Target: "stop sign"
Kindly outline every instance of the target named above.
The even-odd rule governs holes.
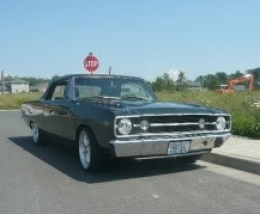
[[[88,71],[92,73],[92,72],[96,71],[96,70],[99,66],[99,61],[96,57],[91,54],[85,58],[84,62],[84,66],[86,69]]]

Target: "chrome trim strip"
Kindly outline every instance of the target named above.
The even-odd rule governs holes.
[[[166,113],[164,114],[150,114],[134,115],[117,116],[116,115],[116,119],[119,118],[123,118],[128,117],[126,118],[133,117],[137,118],[141,117],[158,116],[184,116],[189,115],[193,116],[191,115],[200,116],[227,116],[231,117],[231,115],[226,113]]]
[[[154,123],[150,124],[150,127],[159,127],[174,126],[186,126],[195,125],[199,125],[199,122],[193,123],[189,122],[191,123],[188,122],[186,123]],[[216,125],[216,122],[206,122],[208,123],[204,123],[207,125]]]
[[[230,132],[230,129],[226,129],[224,130],[210,130],[202,131],[184,132],[173,132],[167,133],[169,132],[161,133],[141,133],[133,135],[115,135],[116,137],[121,139],[123,138],[140,137],[158,136],[175,136],[173,137],[185,135],[202,134],[214,134]]]
[[[199,136],[180,136],[180,138],[176,138],[176,136],[171,136],[169,135],[164,138],[166,136],[158,136],[158,138],[154,139],[151,135],[151,138],[141,139],[137,138],[131,139],[131,142],[135,143],[142,142],[154,142],[158,141],[159,142],[163,140],[164,141],[176,141],[180,140],[184,141],[197,139],[212,138],[224,137],[225,138],[231,136],[231,133],[225,133],[221,134],[207,134]],[[122,143],[127,143],[129,139],[124,140],[122,139],[118,139],[110,141],[111,144]]]
[[[150,127],[160,127],[175,126],[184,126],[195,125],[199,125],[199,123],[197,122],[195,123],[152,123],[151,122]],[[205,125],[216,125],[216,122],[206,122]],[[140,124],[133,124],[133,127],[137,128],[140,127]],[[228,121],[225,123],[229,124],[230,122]],[[116,126],[117,128],[117,125]]]
[[[195,123],[152,123],[151,122],[150,127],[159,127],[174,126],[182,126],[195,125],[199,125],[199,123],[197,122]],[[204,124],[209,125],[216,125],[216,122],[207,122]],[[140,124],[133,124],[133,127],[137,128],[140,127]],[[228,121],[225,123],[229,124],[230,122]]]
[[[145,160],[154,159],[169,158],[182,157],[196,155],[200,155],[210,153],[210,151],[202,151],[200,152],[196,152],[181,154],[168,155],[152,156],[145,157],[135,158],[133,159],[140,160]]]
[[[173,126],[184,126],[195,125],[199,125],[199,124],[198,122],[194,123],[189,122],[185,123],[154,123],[150,124],[150,127],[158,127]]]

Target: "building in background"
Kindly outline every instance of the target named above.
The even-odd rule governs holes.
[[[10,86],[10,89],[11,93],[18,93],[27,92],[28,94],[29,90],[29,82],[24,80],[18,79],[14,80],[13,80],[9,82]]]
[[[202,85],[198,82],[194,81],[188,81],[188,90],[193,91],[202,91],[203,89]]]

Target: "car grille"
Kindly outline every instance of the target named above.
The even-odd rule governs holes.
[[[161,116],[155,115],[157,116],[135,116],[127,117],[133,122],[133,129],[129,136],[138,135],[136,136],[144,135],[148,135],[146,136],[152,135],[171,134],[175,134],[190,133],[188,134],[196,133],[200,133],[211,132],[209,133],[220,132],[216,127],[216,121],[219,116],[223,116],[227,121],[226,125],[225,130],[230,130],[231,126],[230,116],[224,115],[159,115]],[[142,130],[140,127],[140,123],[144,120],[148,121],[150,125],[147,130]],[[205,125],[202,129],[199,125],[200,120],[205,120]],[[115,129],[117,137],[121,134]],[[120,118],[117,118],[116,123],[120,120]]]

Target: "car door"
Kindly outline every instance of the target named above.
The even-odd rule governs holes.
[[[46,94],[46,99],[44,100],[43,113],[44,116],[43,121],[44,126],[46,131],[52,134],[57,134],[57,131],[58,129],[56,125],[57,124],[56,120],[59,113],[60,114],[61,113],[57,101],[60,101],[64,99],[64,92],[66,88],[66,82],[62,81],[60,82],[54,82],[49,89],[47,96]]]
[[[74,102],[66,96],[68,89],[68,80],[64,80],[59,82],[53,85],[53,87],[52,92],[45,101],[44,105],[45,125],[48,132],[54,135],[70,139],[74,137],[73,121],[72,116],[73,115],[71,111],[72,107],[73,104],[74,106]]]
[[[49,106],[50,111],[54,112],[50,117],[52,133],[58,136],[70,139],[73,139],[75,131],[74,125],[73,112],[71,111],[72,107],[74,104],[71,100],[67,99],[63,99],[65,100],[53,100]]]

